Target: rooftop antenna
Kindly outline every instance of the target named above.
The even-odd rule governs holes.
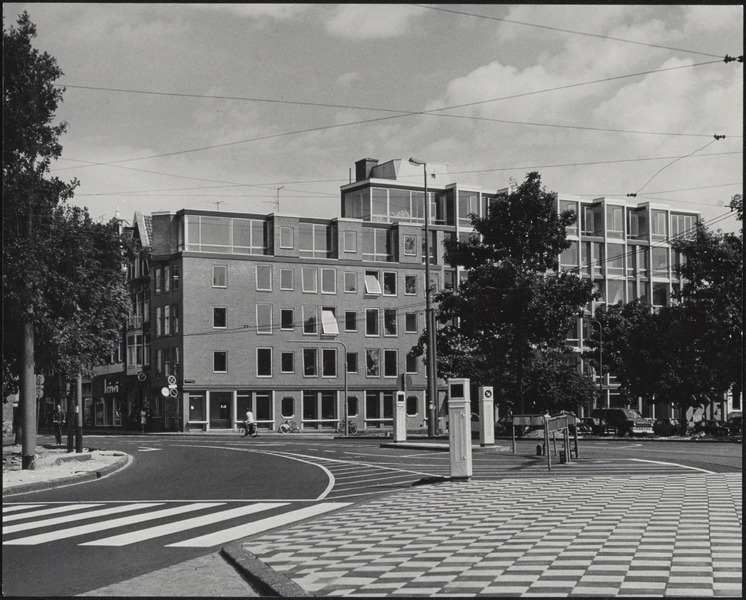
[[[216,210],[220,211],[220,204],[224,203],[224,201],[216,201],[214,202],[216,205]]]
[[[279,213],[280,209],[280,190],[285,188],[284,187],[286,186],[283,186],[276,188],[276,197],[274,209],[275,208],[275,213]]]

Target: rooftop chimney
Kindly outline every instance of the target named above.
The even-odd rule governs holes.
[[[372,169],[377,166],[379,161],[376,159],[367,158],[356,161],[356,181],[361,181],[369,179]]]

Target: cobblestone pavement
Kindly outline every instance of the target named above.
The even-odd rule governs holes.
[[[505,480],[497,482],[451,482],[419,487],[330,514],[243,542],[243,551],[259,559],[311,594],[321,596],[502,596],[697,596],[742,597],[742,474],[688,474],[655,476],[565,478],[554,480]]]

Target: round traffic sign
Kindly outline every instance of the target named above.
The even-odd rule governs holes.
[[[178,391],[176,388],[172,388],[171,390],[170,388],[169,395],[173,398],[177,398],[178,396]]]
[[[161,390],[161,392],[162,396],[167,397],[168,397],[170,392],[169,388],[165,387],[164,386]]]
[[[147,376],[146,376],[145,372],[139,372],[137,376],[138,381],[143,382],[145,381]]]
[[[176,385],[177,381],[175,376],[171,375],[169,375],[167,379],[169,386],[173,386]]]

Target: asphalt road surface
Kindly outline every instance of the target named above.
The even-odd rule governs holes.
[[[214,552],[227,543],[318,514],[449,475],[449,453],[425,448],[385,448],[381,439],[334,439],[293,434],[240,438],[234,435],[86,436],[86,446],[124,451],[135,457],[131,467],[97,481],[28,494],[3,497],[3,591],[5,595],[56,596],[78,594]],[[497,440],[495,447],[473,452],[473,479],[504,479],[509,486],[511,479],[602,475],[627,477],[637,474],[682,474],[696,472],[730,472],[742,470],[742,444],[687,441],[675,442],[612,439],[580,442],[579,460],[559,465],[556,456],[550,472],[545,457],[535,455],[536,440],[519,440],[515,455],[510,440]]]

